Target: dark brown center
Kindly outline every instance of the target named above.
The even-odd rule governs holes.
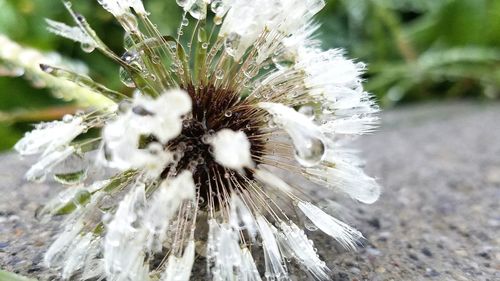
[[[163,177],[174,174],[186,169],[193,171],[193,177],[200,195],[200,201],[207,202],[210,197],[218,208],[219,198],[230,194],[231,189],[238,189],[248,185],[247,180],[252,178],[250,173],[246,170],[246,175],[241,175],[218,164],[213,157],[211,145],[207,141],[208,137],[223,129],[230,129],[234,131],[243,131],[250,141],[252,158],[256,164],[260,163],[260,157],[264,150],[264,142],[260,135],[265,121],[254,117],[257,107],[240,98],[235,92],[209,87],[195,90],[194,86],[187,86],[186,90],[192,98],[192,117],[184,119],[182,133],[166,145],[170,151],[178,151],[176,165],[167,167],[163,173]]]

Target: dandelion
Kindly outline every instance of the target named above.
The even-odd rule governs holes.
[[[40,124],[14,147],[23,155],[41,155],[39,160],[27,173],[28,180],[43,181],[49,174],[69,187],[40,211],[39,215],[67,215],[63,230],[45,254],[45,263],[60,270],[63,279],[88,280],[189,280],[194,263],[204,259],[210,280],[287,280],[289,262],[295,261],[316,280],[329,280],[329,270],[316,251],[304,228],[312,225],[350,249],[354,248],[363,234],[316,206],[321,199],[312,195],[312,189],[322,189],[323,194],[341,192],[363,203],[373,203],[379,197],[380,187],[360,169],[360,160],[346,145],[356,136],[373,130],[377,122],[377,107],[362,86],[363,64],[345,58],[341,50],[322,51],[313,35],[318,27],[311,19],[324,5],[323,0],[176,0],[185,12],[176,36],[163,36],[148,17],[148,13],[140,0],[98,0],[100,4],[115,17],[125,30],[125,52],[121,55],[114,54],[99,38],[84,18],[72,10],[70,2],[63,2],[75,20],[75,27],[48,19],[49,31],[80,43],[87,52],[99,50],[120,65],[120,77],[125,85],[135,90],[133,96],[117,92],[97,83],[87,76],[50,65],[41,65],[43,71],[58,78],[71,81],[110,100],[113,105],[66,116],[62,121]],[[90,168],[58,174],[57,168],[75,156],[95,158]],[[88,184],[85,171],[104,167],[115,174],[106,179]],[[297,183],[296,177],[316,183],[306,187]],[[264,264],[260,272],[255,261],[257,257],[264,257]],[[90,129],[100,132],[99,136],[87,133]]]

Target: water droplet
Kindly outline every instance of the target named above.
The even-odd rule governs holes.
[[[181,25],[184,26],[188,26],[189,25],[189,21],[187,17],[184,17],[181,22]]]
[[[75,195],[73,199],[74,204],[77,206],[82,206],[86,204],[89,200],[91,196],[90,192],[89,192],[86,190],[79,190]]]
[[[150,154],[155,155],[159,155],[163,150],[163,149],[162,145],[156,142],[155,142],[148,144],[148,150]]]
[[[366,70],[366,64],[362,62],[358,62],[357,64],[356,62],[356,66],[359,70],[363,71]]]
[[[126,51],[121,57],[122,60],[128,64],[130,64],[135,61],[139,58],[139,54],[137,52],[133,51]]]
[[[176,0],[177,5],[178,5],[181,7],[187,6],[185,5],[188,4],[188,2],[192,1],[190,0]]]
[[[181,161],[182,155],[183,154],[176,152],[174,153],[173,154],[173,160],[174,162],[178,162],[180,159]]]
[[[62,119],[64,121],[62,122],[69,123],[74,119],[73,115],[69,114],[65,114],[67,115],[64,115]]]
[[[130,103],[132,102],[128,101],[125,100],[121,102],[118,105],[118,109],[121,113],[125,113],[126,112],[130,109],[132,104]]]
[[[207,49],[209,45],[208,43],[204,42],[203,44],[202,42],[202,47],[203,49]]]
[[[195,1],[192,5],[189,10],[190,15],[194,18],[198,20],[202,20],[206,18],[207,12],[207,5],[205,2],[205,0],[195,0]]]
[[[153,55],[151,58],[153,64],[159,64],[161,61],[161,57],[157,55]]]
[[[202,142],[206,144],[210,143],[212,139],[212,136],[208,134],[206,134],[202,136]]]
[[[153,116],[154,114],[154,113],[148,110],[142,106],[138,105],[132,108],[132,112],[137,115],[142,116]]]
[[[220,16],[215,16],[213,20],[215,25],[220,25],[222,23],[222,19],[224,19]]]
[[[229,117],[228,118],[232,116],[233,115],[232,111],[229,110],[224,113],[225,117]]]
[[[123,15],[119,17],[124,28],[128,33],[136,32],[136,31],[138,27],[138,23],[137,19],[134,14],[130,13],[124,13]]]
[[[304,226],[307,230],[312,231],[317,231],[318,229],[318,227],[311,222],[310,221],[306,221],[304,224]]]
[[[28,180],[37,183],[41,183],[45,181],[47,175],[44,172],[40,172],[28,178]]]
[[[241,36],[238,34],[234,32],[233,32],[228,35],[227,36],[224,43],[225,49],[226,51],[229,55],[234,57],[235,55],[241,40]]]
[[[84,52],[89,53],[93,52],[95,50],[96,46],[94,44],[88,43],[81,43],[81,48]]]
[[[198,42],[206,42],[207,40],[207,33],[204,27],[200,27],[198,31],[198,37],[197,35]]]
[[[258,74],[259,70],[258,66],[256,64],[252,63],[247,66],[248,67],[244,70],[244,74],[248,79],[252,78]]]
[[[220,15],[224,13],[225,12],[225,8],[224,1],[222,0],[213,0],[211,6],[211,8],[212,12],[218,15]]]
[[[216,79],[220,80],[223,79],[224,75],[224,70],[220,69],[218,69],[215,74],[216,78]]]
[[[298,112],[310,118],[310,119],[314,119],[315,114],[314,111],[314,107],[313,107],[309,105],[305,105],[301,107],[300,107]]]
[[[126,86],[131,88],[135,88],[136,87],[134,82],[129,73],[122,67],[120,67],[119,74],[120,79],[122,83]]]
[[[275,123],[274,119],[270,119],[268,122],[268,126],[273,129],[274,128],[278,127],[277,126],[276,121]]]
[[[304,136],[301,140],[299,145],[294,140],[295,153],[295,157],[300,164],[305,167],[311,167],[315,166],[320,163],[326,151],[325,146],[322,140],[318,138]]]
[[[128,33],[127,32],[124,36],[124,48],[127,50],[131,49],[135,47],[135,44],[130,34]]]
[[[60,174],[55,174],[53,179],[62,184],[69,185],[80,183],[86,179],[87,175],[87,171],[88,170],[85,169],[75,172]]]

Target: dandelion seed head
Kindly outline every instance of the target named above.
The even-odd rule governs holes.
[[[109,100],[112,106],[80,112],[63,120],[39,125],[14,146],[22,155],[40,155],[40,160],[26,173],[29,180],[42,181],[51,175],[76,189],[64,193],[41,210],[42,215],[68,215],[62,231],[44,257],[48,266],[61,268],[61,278],[124,280],[189,280],[197,254],[205,257],[209,280],[288,280],[290,261],[294,260],[317,280],[329,280],[329,270],[318,255],[304,228],[321,230],[347,248],[354,249],[362,234],[315,205],[323,199],[308,193],[317,185],[302,187],[289,178],[296,177],[324,186],[316,192],[333,198],[339,191],[363,203],[372,204],[381,194],[376,182],[359,168],[361,162],[353,152],[345,147],[353,137],[372,131],[377,123],[377,107],[363,87],[361,77],[366,65],[346,58],[342,50],[321,50],[313,34],[319,27],[311,19],[324,5],[324,0],[211,0],[176,0],[184,14],[176,35],[163,35],[149,19],[148,13],[140,0],[97,0],[100,4],[116,18],[125,31],[125,53],[116,55],[105,45],[83,16],[73,12],[70,2],[64,2],[75,21],[75,27],[47,19],[50,32],[81,43],[85,51],[101,51],[120,66],[119,76],[124,85],[134,90],[133,96],[113,90],[80,73],[45,64],[41,66],[45,73],[72,82]],[[95,157],[96,161],[84,170],[109,169],[111,178],[88,185],[79,171],[68,174],[55,174],[54,170],[74,154],[83,157]],[[255,248],[263,258],[263,272],[258,270]],[[99,137],[85,135],[89,129],[98,129]],[[184,28],[194,22],[192,30]]]

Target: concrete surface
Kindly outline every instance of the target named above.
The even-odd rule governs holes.
[[[366,244],[356,252],[344,252],[338,249],[334,242],[317,232],[312,233],[319,253],[332,269],[331,280],[474,280],[500,280],[500,104],[487,105],[469,104],[453,104],[449,105],[421,105],[401,108],[383,113],[383,127],[373,135],[363,137],[359,143],[367,160],[367,173],[377,177],[385,190],[379,202],[368,206],[349,201],[341,202],[352,215],[351,222],[366,235]],[[57,280],[55,273],[46,270],[41,264],[43,250],[50,242],[52,232],[57,228],[58,222],[41,223],[32,216],[38,207],[57,192],[58,188],[42,184],[26,183],[21,177],[29,166],[29,161],[21,161],[17,155],[8,153],[0,156],[0,268],[45,280]],[[300,270],[292,269],[294,280],[310,280]],[[205,280],[202,276],[195,280]]]

